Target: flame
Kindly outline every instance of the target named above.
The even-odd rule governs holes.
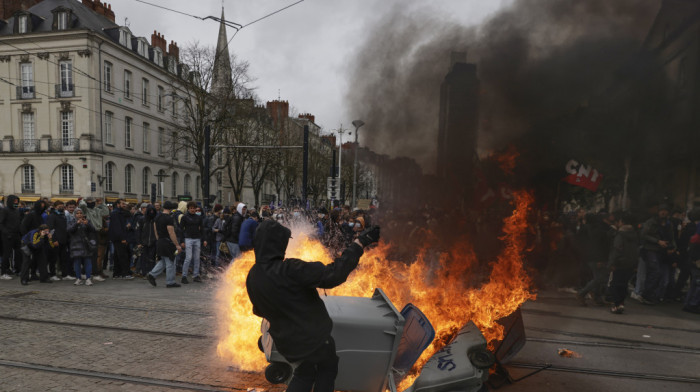
[[[327,295],[337,295],[370,297],[376,287],[381,287],[399,310],[407,303],[412,303],[422,310],[436,330],[436,339],[423,353],[412,369],[417,372],[432,355],[446,344],[465,323],[471,320],[478,326],[491,346],[497,341],[503,339],[503,327],[495,321],[512,313],[528,299],[535,299],[535,295],[529,291],[530,281],[523,268],[523,258],[526,247],[527,217],[533,200],[529,192],[519,191],[514,193],[514,212],[504,220],[502,241],[503,251],[491,265],[491,273],[488,280],[474,284],[472,273],[478,263],[470,244],[464,241],[448,252],[437,253],[426,246],[411,265],[387,259],[390,244],[382,243],[364,254],[357,268],[343,285],[328,291]],[[254,255],[248,251],[225,271],[221,286],[217,292],[220,338],[217,350],[220,357],[247,371],[260,371],[268,364],[257,347],[260,319],[252,314],[252,307],[246,293],[245,282],[248,271],[254,262]],[[311,239],[308,234],[293,229],[294,236],[288,247],[287,256],[328,263],[332,261],[331,256],[319,242]],[[415,374],[402,382],[401,389],[408,387],[415,378]]]

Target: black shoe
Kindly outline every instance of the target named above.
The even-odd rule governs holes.
[[[29,280],[32,281],[40,280],[40,278],[36,275],[32,275]]]
[[[184,284],[189,284],[189,282],[186,276],[183,276],[181,280],[181,283]]]
[[[24,286],[28,285],[28,281],[26,280],[21,280],[21,285],[26,285]]]
[[[147,274],[146,274],[148,281],[153,287],[156,287],[156,280],[154,276],[149,273]]]
[[[177,283],[173,283],[171,284],[167,284],[166,287],[169,288],[174,288],[181,287],[181,285]]]
[[[202,281],[200,277],[201,276],[197,276],[193,278],[193,282],[196,282],[201,283]]]

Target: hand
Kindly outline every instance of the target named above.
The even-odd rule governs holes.
[[[357,240],[361,243],[364,248],[371,244],[378,242],[380,238],[380,226],[373,226],[358,234]]]
[[[668,243],[667,241],[659,240],[658,243],[662,248],[666,248],[668,247]]]
[[[207,241],[203,241],[203,246],[206,247],[207,245]]]
[[[127,241],[126,240],[122,240],[121,243],[123,244],[127,244]]]
[[[177,245],[176,248],[178,252],[181,252],[183,250],[181,246]]]

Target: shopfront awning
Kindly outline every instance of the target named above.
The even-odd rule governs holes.
[[[71,200],[78,202],[77,201],[78,197],[51,197],[50,202],[52,203],[57,201],[61,201],[65,203]]]

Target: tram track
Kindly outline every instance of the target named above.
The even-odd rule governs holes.
[[[186,390],[213,392],[223,392],[242,391],[246,388],[235,388],[217,385],[185,382],[138,376],[93,371],[81,369],[54,366],[25,362],[0,359],[0,367],[9,367],[35,371],[40,372],[47,372],[80,377],[93,378],[115,381],[138,385],[163,387]]]
[[[642,344],[659,347],[666,347],[679,350],[694,351],[699,350],[695,347],[665,343],[660,343],[652,341],[643,341],[632,339],[628,339],[595,334],[567,331],[545,328],[534,327],[530,326],[525,326],[525,331],[534,331],[556,335],[561,335],[575,337],[598,339],[609,341],[621,342],[628,344]]]
[[[557,365],[520,362],[511,362],[504,366],[511,368],[517,368],[555,371],[603,376],[608,376],[622,378],[640,379],[691,384],[700,384],[700,378],[694,377],[670,375],[641,373],[587,368],[570,367]]]

